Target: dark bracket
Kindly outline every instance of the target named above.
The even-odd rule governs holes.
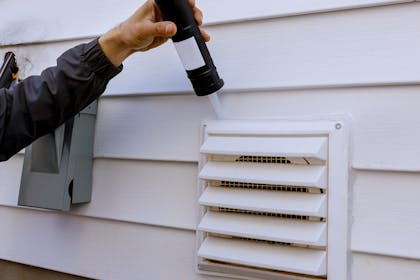
[[[60,127],[54,132],[42,137],[33,143],[30,147],[26,148],[20,190],[19,194],[18,205],[67,211],[71,209],[71,205],[81,203],[85,203],[91,201],[93,160],[94,131],[97,107],[95,101],[73,118]]]
[[[9,88],[16,79],[16,75],[19,69],[17,65],[15,54],[12,52],[7,52],[4,57],[4,59],[3,63],[0,68],[0,88]]]

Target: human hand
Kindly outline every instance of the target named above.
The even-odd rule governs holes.
[[[137,10],[134,14],[116,27],[107,32],[99,38],[99,43],[105,54],[115,66],[119,66],[126,58],[135,52],[140,51],[146,51],[157,47],[166,42],[171,37],[175,35],[177,31],[176,25],[172,22],[168,21],[162,21],[162,16],[154,0],[149,0]],[[201,25],[203,17],[201,10],[196,7],[194,0],[188,0],[193,12],[194,16],[198,24]],[[210,41],[210,36],[202,29],[202,35],[205,41]]]

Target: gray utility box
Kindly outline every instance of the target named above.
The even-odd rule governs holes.
[[[54,132],[40,138],[26,149],[23,168],[18,203],[18,205],[67,211],[70,210],[72,204],[85,203],[91,201],[93,158],[94,130],[97,108],[95,101],[73,118],[65,123]]]

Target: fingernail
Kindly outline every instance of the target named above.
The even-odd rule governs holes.
[[[170,24],[167,24],[165,28],[165,32],[168,34],[172,33],[171,32],[172,27],[171,26]]]

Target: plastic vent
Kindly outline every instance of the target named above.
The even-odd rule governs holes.
[[[335,213],[330,220],[331,207],[338,202],[332,202],[330,177],[332,171],[329,152],[331,137],[330,131],[336,130],[333,124],[326,125],[330,128],[322,133],[313,133],[310,129],[291,133],[280,129],[286,124],[279,122],[272,122],[273,126],[258,127],[259,122],[253,122],[247,125],[242,122],[229,122],[217,121],[206,124],[201,150],[202,156],[200,164],[200,195],[199,202],[202,214],[198,228],[198,264],[201,272],[217,273],[223,271],[223,275],[242,277],[252,276],[261,279],[272,279],[281,275],[285,279],[337,279],[327,266],[332,266],[329,254],[342,256],[339,261],[346,260],[345,253],[347,246],[329,244],[329,232],[337,219]],[[348,224],[342,207],[336,210],[340,213],[341,224]],[[343,252],[332,251],[330,247],[342,248]],[[336,275],[343,276],[343,270]],[[345,191],[346,184],[340,186]]]

